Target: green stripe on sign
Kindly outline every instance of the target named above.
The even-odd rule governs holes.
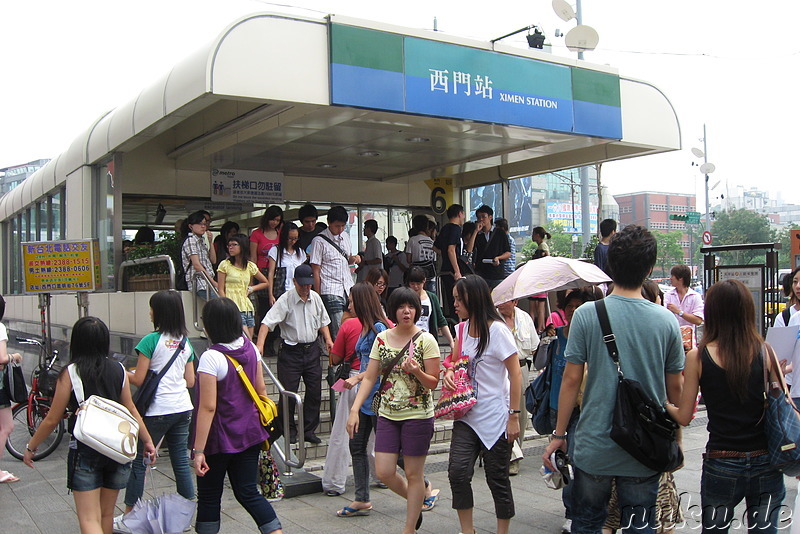
[[[331,62],[334,63],[403,73],[403,37],[399,35],[338,24],[332,24],[330,29],[331,41]]]
[[[572,68],[573,99],[588,102],[618,107],[621,107],[620,88],[619,77],[615,75],[579,68]]]

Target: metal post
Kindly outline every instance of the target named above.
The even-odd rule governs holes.
[[[582,246],[586,247],[591,240],[590,204],[589,185],[589,179],[588,168],[584,166],[579,169],[581,184],[581,198],[582,206],[581,210],[582,220]],[[582,8],[581,0],[576,0],[576,20],[578,25],[583,25]],[[578,60],[584,60],[584,54],[582,50],[577,52]]]
[[[705,231],[711,231],[710,216],[710,210],[709,187],[709,178],[708,174],[704,174],[705,190]],[[703,128],[703,142],[704,164],[708,163],[707,147],[706,134],[706,126],[704,123]]]

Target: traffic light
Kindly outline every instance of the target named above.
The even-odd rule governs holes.
[[[670,220],[681,221],[687,222],[688,218],[689,218],[687,214],[670,214],[669,217]]]

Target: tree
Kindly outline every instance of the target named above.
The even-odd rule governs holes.
[[[572,234],[565,231],[563,226],[558,223],[553,223],[548,230],[551,235],[551,239],[547,241],[550,251],[550,256],[572,257]],[[531,240],[529,240],[518,253],[519,256],[518,263],[530,260],[533,256],[533,254],[537,247],[536,243]]]
[[[669,231],[671,232],[652,231],[653,236],[657,239],[657,256],[656,265],[661,268],[661,277],[665,278],[669,276],[669,272],[673,266],[684,262],[684,254],[683,249],[680,244],[683,234],[681,230]]]
[[[776,236],[770,225],[770,221],[768,217],[746,209],[735,209],[718,213],[712,228],[712,232],[715,237],[714,245],[730,245],[774,242]],[[764,250],[746,251],[740,251],[719,253],[721,264],[736,265],[744,265],[752,263],[758,260],[763,261],[764,255]]]

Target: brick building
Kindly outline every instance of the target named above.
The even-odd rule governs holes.
[[[692,211],[696,211],[696,196],[692,194],[669,193],[645,191],[614,196],[619,208],[619,222],[621,227],[631,224],[641,225],[651,230],[665,231],[684,230],[680,244],[684,251],[684,258],[688,261],[690,254],[690,246],[689,235],[685,233],[686,225],[683,221],[669,221],[669,214],[685,214]]]

